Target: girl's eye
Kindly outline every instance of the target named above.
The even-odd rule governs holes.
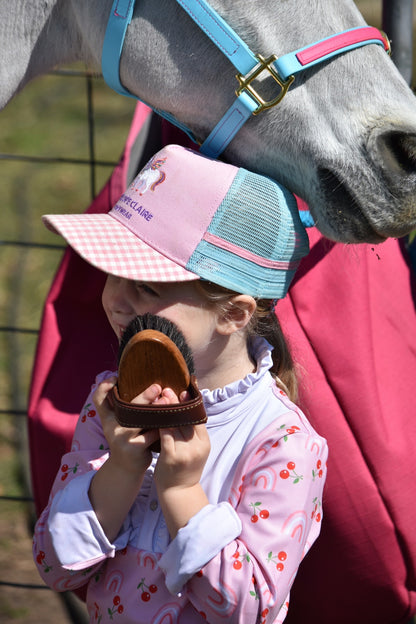
[[[158,293],[150,286],[146,283],[140,282],[135,282],[135,287],[137,290],[145,293],[152,296],[158,296]]]

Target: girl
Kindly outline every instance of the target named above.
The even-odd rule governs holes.
[[[110,323],[118,338],[133,317],[149,312],[172,320],[182,331],[192,351],[196,374],[208,417],[207,424],[146,431],[118,426],[107,395],[116,382],[115,374],[108,371],[99,374],[78,420],[70,452],[63,457],[49,500],[35,528],[34,555],[41,577],[57,591],[86,587],[90,622],[162,623],[239,622],[246,624],[282,622],[287,612],[289,592],[301,560],[320,533],[322,492],[326,473],[327,446],[295,404],[296,382],[293,364],[274,311],[275,298],[283,298],[301,258],[308,252],[307,238],[298,217],[295,198],[275,182],[230,165],[209,159],[178,146],[167,146],[151,160],[158,163],[158,184],[146,185],[140,173],[109,214],[59,215],[43,217],[48,227],[61,234],[82,257],[108,274],[101,301]],[[134,399],[134,403],[168,405],[186,400],[186,396],[177,397],[171,389],[153,384]],[[160,454],[149,449],[159,436]]]

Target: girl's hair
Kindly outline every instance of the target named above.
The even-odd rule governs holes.
[[[271,370],[277,385],[284,390],[292,401],[296,401],[298,393],[298,382],[295,367],[290,350],[274,310],[275,302],[268,299],[256,299],[256,309],[247,328],[247,336],[263,336],[273,347],[272,356],[273,364]],[[208,281],[198,280],[196,285],[209,304],[221,308],[225,313],[231,305],[239,305],[231,303],[231,298],[238,293]]]

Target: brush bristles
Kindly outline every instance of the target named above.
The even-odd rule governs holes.
[[[174,342],[177,347],[181,352],[188,368],[190,375],[194,374],[194,365],[192,353],[186,341],[184,336],[177,326],[166,318],[148,313],[144,315],[136,316],[129,324],[124,331],[120,342],[118,354],[118,361],[119,363],[123,351],[128,342],[134,335],[143,330],[150,329],[158,331],[164,334]]]

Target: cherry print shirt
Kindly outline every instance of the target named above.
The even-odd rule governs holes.
[[[103,624],[112,621],[140,624],[186,624],[230,622],[249,624],[282,623],[287,611],[290,589],[301,561],[319,534],[322,517],[322,495],[326,472],[327,442],[316,433],[299,408],[278,388],[269,372],[272,363],[269,344],[262,339],[256,339],[252,348],[258,364],[256,372],[223,388],[212,391],[203,390],[211,448],[201,481],[210,503],[195,515],[172,541],[159,506],[153,476],[157,454],[147,472],[141,490],[113,544],[109,542],[97,519],[88,497],[88,489],[93,475],[108,458],[108,446],[91,398],[94,386],[81,414],[74,435],[71,451],[64,456],[52,489],[50,499],[35,528],[34,555],[39,572],[48,585],[59,592],[87,585],[87,605],[91,622]],[[97,383],[108,376],[108,372],[97,376]]]

